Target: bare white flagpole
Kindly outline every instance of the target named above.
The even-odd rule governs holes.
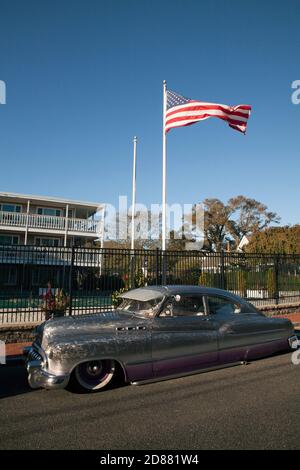
[[[133,170],[132,191],[132,204],[131,225],[131,250],[134,250],[135,234],[135,213],[136,193],[136,164],[137,144],[137,137],[135,136],[133,140]]]
[[[163,82],[163,155],[162,178],[162,250],[165,251],[166,247],[166,171],[167,167],[166,146],[166,141],[165,124],[166,118],[167,96],[167,83],[165,79]]]

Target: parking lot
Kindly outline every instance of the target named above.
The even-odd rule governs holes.
[[[291,353],[282,355],[254,362],[250,364],[142,386],[127,386],[92,395],[73,394],[64,390],[52,391],[40,390],[32,391],[27,387],[25,369],[21,366],[0,366],[0,449],[175,449],[299,449],[300,425],[299,421],[300,409],[299,395],[300,385],[300,366],[291,364]]]

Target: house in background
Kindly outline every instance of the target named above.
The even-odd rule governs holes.
[[[243,252],[245,247],[250,243],[250,242],[249,238],[245,235],[244,235],[241,240],[237,248],[238,253],[239,252]]]
[[[88,241],[103,240],[104,204],[70,200],[58,198],[0,192],[0,245],[25,245],[62,247],[73,246],[84,246]]]
[[[67,286],[72,260],[72,247],[85,246],[87,242],[100,241],[100,246],[103,246],[105,204],[70,200],[52,197],[47,197],[0,192],[0,297],[6,292],[17,288],[24,292],[34,289],[38,293],[40,288],[44,288],[50,280],[53,286]],[[101,254],[97,250],[77,252],[73,264],[78,271],[87,267],[101,266]]]

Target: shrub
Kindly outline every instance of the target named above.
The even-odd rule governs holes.
[[[197,285],[199,280],[200,272],[201,274],[201,269],[196,267],[193,267],[193,268],[183,271],[183,272],[180,277],[184,280],[184,283],[193,285]]]
[[[104,274],[99,277],[97,284],[98,289],[101,291],[112,291],[117,290],[117,291],[125,287],[125,284],[121,276],[117,275],[108,275]]]
[[[120,297],[121,294],[127,291],[126,290],[125,288],[124,288],[120,288],[122,289],[117,290],[112,293],[112,303],[115,309],[116,308],[119,306],[122,301],[122,299]]]
[[[57,289],[57,291],[54,295],[50,284],[47,291],[43,296],[43,304],[42,309],[45,313],[46,320],[53,318],[56,316],[63,316],[66,312],[66,311],[69,306],[70,298],[64,293],[63,289]]]
[[[275,272],[273,268],[269,268],[267,271],[267,283],[268,297],[273,299],[274,298],[276,297],[276,281]]]
[[[242,297],[246,297],[247,293],[246,283],[247,285],[246,276],[246,272],[244,271],[238,271],[237,274],[237,287],[239,292]]]
[[[204,272],[202,272],[199,278],[199,285],[205,286],[208,287],[215,287],[214,279],[214,275],[210,273]]]

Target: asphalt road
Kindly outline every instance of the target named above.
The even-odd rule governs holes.
[[[291,363],[291,353],[254,362],[250,364],[142,386],[127,386],[101,393],[85,395],[73,394],[64,390],[50,391],[40,390],[32,391],[27,387],[25,370],[20,366],[0,366],[0,449],[181,449],[300,449],[300,365],[296,366]]]

